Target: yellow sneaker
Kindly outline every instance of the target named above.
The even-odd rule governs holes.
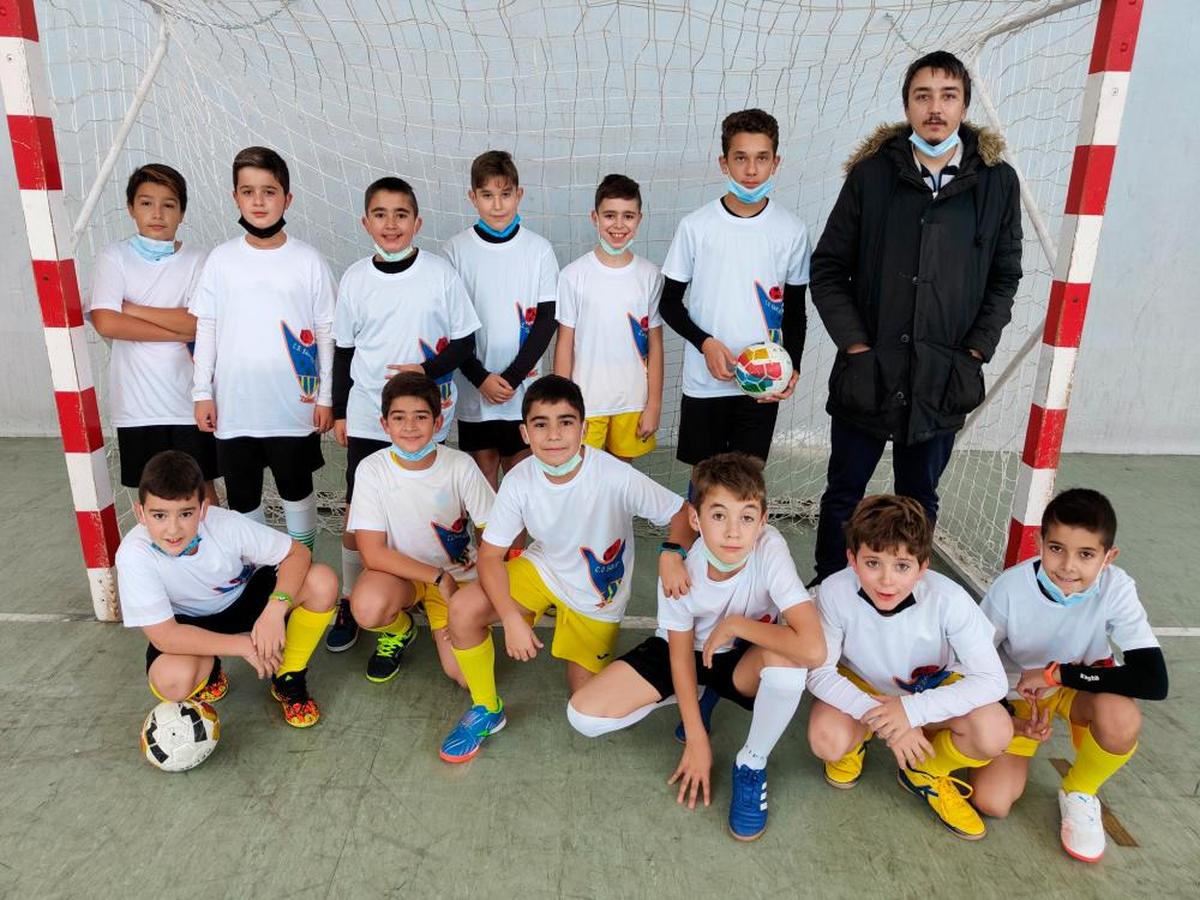
[[[866,740],[840,759],[834,762],[825,762],[824,767],[824,773],[825,779],[830,786],[843,790],[849,790],[857,784],[861,776],[864,764]]]
[[[973,790],[969,784],[951,776],[933,776],[918,770],[898,769],[898,782],[906,789],[915,795],[924,799],[946,827],[958,837],[968,840],[980,840],[986,835],[986,826],[978,813],[967,801]]]

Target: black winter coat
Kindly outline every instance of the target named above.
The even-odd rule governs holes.
[[[1022,235],[1018,180],[1014,169],[1002,160],[1003,140],[991,131],[960,125],[963,153],[958,173],[935,198],[914,164],[908,123],[881,126],[846,164],[848,175],[811,260],[811,290],[814,304],[838,350],[829,379],[828,414],[876,436],[914,444],[961,428],[967,414],[984,400],[982,365],[968,351],[974,349],[990,360],[1008,321],[1021,274]],[[845,349],[858,342],[872,349],[852,356]]]

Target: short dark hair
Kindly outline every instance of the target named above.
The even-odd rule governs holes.
[[[396,176],[385,176],[374,181],[367,187],[364,197],[364,211],[369,213],[372,200],[377,193],[384,191],[406,195],[412,204],[414,216],[419,215],[419,205],[414,191],[411,185],[403,179]]]
[[[1117,518],[1111,502],[1100,491],[1084,488],[1073,488],[1061,492],[1050,501],[1042,516],[1040,532],[1044,540],[1052,524],[1058,524],[1069,527],[1079,527],[1096,534],[1106,552],[1114,545],[1117,528]]]
[[[149,495],[165,500],[177,501],[195,498],[202,504],[205,496],[205,480],[199,465],[191,455],[177,450],[166,450],[156,454],[145,464],[138,486],[138,502],[144,505]]]
[[[238,180],[238,174],[241,169],[250,167],[268,170],[280,184],[285,194],[290,193],[290,177],[288,167],[283,158],[274,150],[260,146],[252,146],[243,149],[236,154],[232,164],[233,186],[236,191]]]
[[[513,188],[519,187],[519,177],[516,165],[510,153],[503,150],[489,150],[479,155],[473,160],[470,171],[471,190],[477,190],[483,187],[490,178],[498,178],[510,182]]]
[[[398,397],[414,397],[424,400],[435,418],[442,414],[440,389],[434,381],[423,373],[409,372],[401,372],[394,375],[386,382],[381,395],[381,414],[384,418],[388,416],[392,402]]]
[[[707,495],[720,486],[725,488],[739,500],[757,502],[764,513],[766,512],[766,487],[763,472],[763,461],[743,452],[728,452],[719,454],[702,461],[695,467],[692,477],[693,494],[692,501],[696,509],[700,510]]]
[[[538,379],[528,386],[522,401],[521,412],[523,422],[528,420],[533,403],[553,403],[565,401],[577,412],[582,421],[585,417],[585,410],[583,397],[580,387],[570,379],[556,374],[549,374]]]
[[[165,187],[173,192],[178,200],[181,212],[185,212],[187,204],[187,187],[185,178],[175,168],[159,163],[151,163],[138,167],[129,177],[126,187],[127,206],[132,206],[138,190],[143,184],[152,183]]]
[[[926,68],[942,72],[948,77],[962,81],[964,107],[968,107],[971,99],[971,77],[964,63],[953,54],[947,51],[935,51],[921,57],[912,63],[906,71],[902,86],[902,101],[907,109],[910,84],[919,70]]]
[[[721,131],[722,155],[727,155],[734,136],[741,133],[750,133],[763,134],[769,137],[772,143],[773,152],[778,153],[779,135],[778,121],[771,115],[758,107],[731,113],[722,120]]]
[[[933,529],[921,504],[913,498],[886,494],[867,496],[858,503],[844,529],[847,547],[856,555],[863,546],[877,552],[897,552],[902,546],[922,564],[931,558]]]
[[[619,174],[607,174],[600,183],[595,192],[594,209],[598,210],[602,202],[607,199],[635,200],[641,210],[642,200],[639,184],[627,176]]]

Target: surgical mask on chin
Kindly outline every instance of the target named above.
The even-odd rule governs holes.
[[[201,539],[198,533],[184,548],[177,553],[169,553],[165,550],[154,543],[151,544],[159,553],[165,556],[178,558],[188,555],[197,549]]]
[[[536,464],[545,474],[554,477],[561,477],[569,474],[576,470],[582,462],[582,455],[578,449],[575,454],[569,459],[563,463],[557,466],[548,464],[535,456],[533,457]]]
[[[399,459],[408,462],[417,462],[421,461],[433,453],[437,445],[434,440],[432,440],[415,451],[407,451],[397,445],[393,444],[391,448],[392,453]]]
[[[376,243],[374,243],[374,249],[382,261],[390,263],[396,263],[401,262],[411,256],[416,248],[411,244],[402,250],[394,253],[387,252]]]
[[[910,142],[922,153],[931,158],[938,158],[958,146],[960,142],[958,129],[937,145],[932,145],[918,135],[914,129],[909,138]]]
[[[149,262],[155,263],[171,256],[176,252],[174,240],[165,241],[148,238],[139,233],[134,235],[129,242],[133,250],[142,258]]]
[[[517,214],[509,225],[502,230],[498,230],[491,228],[481,217],[476,221],[476,227],[493,237],[502,239],[508,237],[515,231],[521,220],[520,214]]]
[[[719,559],[709,548],[706,544],[702,544],[702,550],[707,561],[711,565],[718,571],[722,573],[727,573],[735,571],[744,565],[750,554],[748,553],[736,562],[732,563],[727,563]]]
[[[629,245],[632,241],[628,241],[625,245],[619,248],[615,247],[607,242],[603,237],[599,237],[598,241],[601,248],[607,255],[615,257],[621,255],[628,249]]]
[[[1100,575],[1086,590],[1066,595],[1059,586],[1054,583],[1046,572],[1044,565],[1039,563],[1036,577],[1039,584],[1056,603],[1069,608],[1093,598],[1098,595],[1100,588]]]
[[[773,179],[768,179],[752,190],[746,188],[732,178],[727,178],[727,190],[743,203],[751,204],[756,203],[765,198],[773,189]]]

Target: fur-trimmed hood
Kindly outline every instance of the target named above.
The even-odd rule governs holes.
[[[846,175],[860,162],[877,154],[888,141],[899,136],[906,136],[912,128],[906,120],[901,122],[880,124],[871,135],[862,141],[842,167]],[[978,153],[984,165],[991,167],[1001,163],[1006,146],[1005,140],[998,132],[986,127],[978,127],[964,121],[960,126],[960,131],[972,132],[976,139]]]

